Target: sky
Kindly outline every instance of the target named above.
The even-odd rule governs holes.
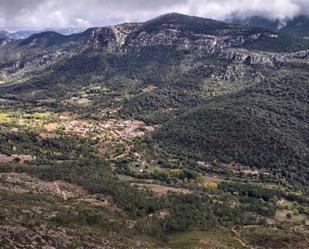
[[[223,20],[232,15],[237,15],[241,17],[246,17],[254,15],[261,15],[273,19],[287,20],[301,14],[309,15],[309,0],[152,0],[154,1],[146,0],[0,0],[0,29],[5,30],[35,30],[47,28],[88,27],[112,25],[127,22],[145,21],[165,13],[176,12],[191,15]]]

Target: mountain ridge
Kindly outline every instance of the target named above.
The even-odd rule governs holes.
[[[90,28],[81,33],[65,36],[52,31],[35,34],[23,40],[16,40],[4,39],[0,48],[0,55],[3,59],[0,67],[4,68],[8,65],[26,65],[25,61],[34,63],[39,66],[48,60],[48,63],[56,63],[58,59],[72,56],[78,54],[82,51],[110,53],[126,53],[130,51],[137,51],[142,48],[161,46],[190,51],[194,53],[202,52],[227,54],[221,52],[233,48],[242,48],[258,52],[271,52],[275,53],[305,50],[309,47],[309,41],[291,37],[263,29],[229,24],[204,18],[188,16],[173,13],[164,15],[144,23],[120,24],[120,25],[97,28]],[[250,53],[242,59],[244,61],[263,62],[263,59],[247,59]],[[273,59],[265,58],[271,65]],[[281,56],[269,56],[275,58]],[[229,59],[234,57],[229,55]],[[243,58],[237,55],[238,58]],[[19,55],[17,59],[16,54]]]

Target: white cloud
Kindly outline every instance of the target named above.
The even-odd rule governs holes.
[[[186,14],[218,19],[223,19],[228,16],[236,13],[241,16],[262,15],[270,18],[284,20],[299,14],[309,14],[309,0],[152,0],[53,0],[0,0],[0,28],[5,29],[31,29],[52,28],[102,26],[124,22],[143,21],[168,12],[178,12]]]
[[[280,19],[291,18],[300,13],[302,8],[297,4],[295,0],[223,0],[219,1],[215,0],[189,0],[189,5],[191,8],[188,12],[196,15],[219,19],[223,19],[228,16],[232,14],[238,13],[238,15],[246,17],[254,15],[262,15],[271,18],[276,19]]]

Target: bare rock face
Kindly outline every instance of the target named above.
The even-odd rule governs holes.
[[[295,64],[309,64],[309,50],[300,51],[292,53],[276,53],[258,52],[254,52],[243,49],[228,49],[220,51],[219,56],[226,59],[247,64],[253,64],[251,65],[261,64],[273,67],[279,67],[283,65],[294,63]]]
[[[141,25],[142,24],[132,23],[126,23],[124,24],[116,25],[112,27],[111,28],[116,38],[117,46],[120,48],[124,47],[126,44],[127,39],[129,35],[138,29]]]
[[[87,44],[91,49],[100,50],[104,52],[110,53],[114,53],[122,51],[123,52],[124,51],[124,47],[126,43],[126,40],[129,34],[136,30],[136,28],[140,25],[138,24],[120,24],[122,25],[118,25],[109,27],[95,28],[91,30],[90,38],[87,40]]]
[[[102,27],[104,28],[94,28],[92,32],[90,38],[87,43],[94,49],[106,49],[107,52],[113,52],[115,47],[116,47],[116,37],[111,28],[107,27]]]
[[[133,36],[133,39],[128,40],[127,48],[134,49],[138,49],[144,47],[154,47],[163,46],[174,47],[178,49],[184,49],[198,51],[203,50],[212,53],[227,48],[240,46],[247,42],[257,40],[260,36],[260,34],[253,34],[248,36],[235,34],[235,35],[224,32],[218,32],[217,34],[197,33],[192,32],[184,34],[178,27],[177,25],[163,25],[159,31],[154,33],[150,33],[142,30]]]

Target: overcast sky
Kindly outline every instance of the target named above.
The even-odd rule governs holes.
[[[164,13],[175,12],[217,19],[222,19],[236,13],[243,16],[258,15],[262,15],[276,19],[282,19],[291,18],[296,15],[309,13],[309,0],[152,0],[54,0],[0,0],[0,29],[13,30],[30,30],[48,28],[81,27],[100,26],[110,25],[124,22],[143,21],[157,16]]]

